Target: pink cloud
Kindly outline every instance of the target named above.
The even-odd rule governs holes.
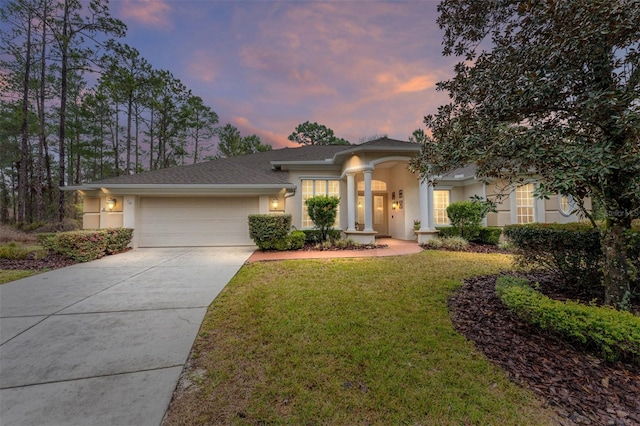
[[[152,27],[168,29],[172,29],[172,24],[169,17],[171,10],[171,6],[163,0],[122,0],[120,7],[120,11],[123,18],[128,22],[132,20],[147,26]]]
[[[188,73],[193,78],[208,83],[213,83],[217,74],[218,65],[217,62],[217,58],[211,55],[210,52],[203,50],[196,50],[191,55],[188,61]]]

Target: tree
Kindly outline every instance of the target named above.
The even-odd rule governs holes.
[[[209,147],[202,146],[202,142],[211,139],[215,132],[215,126],[218,122],[218,116],[211,108],[204,104],[203,100],[198,96],[190,95],[183,109],[185,124],[187,135],[193,144],[193,164],[197,163],[201,153],[209,149]]]
[[[340,198],[334,196],[318,195],[320,196],[311,197],[305,200],[305,204],[307,208],[307,213],[314,224],[315,228],[319,230],[321,235],[321,241],[325,241],[327,238],[328,232],[333,226],[335,224]]]
[[[273,148],[268,144],[262,144],[260,138],[256,135],[251,135],[246,137],[242,137],[238,129],[229,123],[226,124],[226,125],[217,129],[216,133],[219,139],[218,151],[217,158],[225,158],[250,154],[260,152],[270,151]]]
[[[336,137],[333,130],[325,126],[315,122],[313,123],[306,121],[296,127],[294,132],[288,136],[288,140],[304,145],[350,145],[350,143],[344,139]]]
[[[551,192],[570,195],[579,200],[590,197],[604,206],[606,218],[601,237],[605,258],[604,275],[605,303],[623,307],[630,296],[630,282],[637,273],[628,259],[625,234],[633,219],[640,215],[640,27],[640,8],[637,0],[594,0],[587,2],[574,0],[537,2],[476,0],[445,0],[439,6],[438,24],[444,31],[444,54],[463,58],[455,67],[455,77],[438,84],[438,89],[450,92],[451,103],[440,107],[436,114],[425,117],[425,123],[431,132],[413,166],[427,180],[461,166],[475,162],[480,177],[505,179],[515,185],[532,176],[542,181],[536,195],[541,197]],[[589,212],[582,205],[582,212],[589,217]],[[479,50],[489,45],[491,50]]]
[[[423,144],[427,137],[423,129],[416,129],[409,138],[408,141],[412,143]]]

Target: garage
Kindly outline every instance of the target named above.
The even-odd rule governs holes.
[[[257,214],[259,210],[259,202],[258,197],[141,197],[139,207],[138,245],[142,247],[216,246],[249,245],[254,244],[249,236],[247,216],[251,214]]]

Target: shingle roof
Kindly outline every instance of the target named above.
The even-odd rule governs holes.
[[[345,146],[305,146],[298,148],[286,148],[241,156],[212,160],[200,163],[150,171],[133,175],[123,175],[92,182],[91,185],[128,184],[230,184],[246,185],[257,184],[286,184],[288,176],[286,172],[273,171],[271,161],[311,161],[332,158],[334,154],[346,148]]]
[[[359,145],[344,146],[336,145],[321,145],[305,146],[294,148],[286,148],[241,156],[213,160],[195,164],[174,167],[130,175],[123,175],[92,182],[88,184],[92,187],[114,185],[198,185],[202,184],[211,185],[254,185],[258,184],[267,185],[271,184],[278,185],[288,183],[288,173],[277,170],[273,165],[279,162],[315,162],[333,159],[342,152],[349,152],[355,148],[383,148],[387,147],[392,150],[399,148],[415,147],[415,144],[386,138],[382,138]]]

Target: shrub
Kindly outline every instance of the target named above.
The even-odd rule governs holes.
[[[306,199],[305,204],[307,207],[307,212],[310,218],[313,222],[316,229],[320,230],[320,241],[327,241],[328,232],[333,226],[336,220],[337,210],[340,201],[340,197],[320,195]]]
[[[460,232],[458,228],[450,226],[447,226],[443,227],[437,227],[435,228],[439,231],[438,236],[441,238],[445,238],[457,236],[460,236]]]
[[[85,262],[97,259],[102,257],[106,254],[107,244],[107,233],[102,230],[94,230],[90,231],[79,231],[65,232],[56,234],[53,240],[54,248],[55,252],[68,256],[79,262]]]
[[[479,232],[477,240],[471,240],[482,244],[493,245],[499,245],[500,237],[502,233],[502,228],[496,227],[480,227]]]
[[[305,233],[301,231],[293,231],[288,235],[289,245],[289,250],[298,250],[303,248],[305,243],[306,237]]]
[[[38,234],[38,242],[44,247],[50,250],[70,257],[77,261],[82,262],[94,260],[109,254],[113,254],[126,250],[131,241],[133,234],[133,229],[127,228],[113,228],[109,229],[89,230],[67,232]]]
[[[288,245],[287,236],[291,228],[291,224],[292,218],[290,214],[281,215],[265,214],[253,214],[248,217],[250,236],[254,242],[261,250],[276,249]],[[287,250],[285,248],[280,250]]]
[[[106,255],[114,254],[126,251],[130,244],[133,236],[133,229],[129,228],[111,228],[103,230],[106,232],[107,240]]]
[[[307,229],[300,231],[305,234],[305,241],[311,243],[316,243],[321,241],[321,232],[316,229]],[[327,238],[332,241],[340,240],[342,235],[342,231],[338,229],[329,229],[327,232]]]
[[[495,204],[491,202],[475,196],[469,201],[454,202],[449,205],[446,210],[452,226],[458,230],[458,235],[469,241],[473,241],[478,238],[482,222],[486,215],[490,212],[495,211]]]
[[[512,225],[504,227],[504,235],[515,246],[516,262],[519,266],[544,269],[554,274],[564,285],[573,286],[583,282],[594,295],[602,291],[600,284],[602,277],[600,269],[602,265],[602,255],[599,231],[586,224],[576,223],[563,225],[559,224],[542,224]]]
[[[427,240],[425,244],[424,244],[427,248],[436,249],[442,248],[443,244],[443,239],[439,238],[434,238]]]
[[[442,247],[453,250],[461,250],[467,247],[469,243],[465,238],[453,236],[453,237],[442,238]]]
[[[604,359],[612,361],[623,359],[631,360],[636,363],[640,363],[640,318],[629,312],[615,310],[608,307],[589,306],[571,301],[563,302],[554,300],[532,289],[524,279],[504,276],[498,279],[496,286],[496,292],[506,306],[518,315],[533,324],[545,330],[550,330],[559,334],[573,343],[578,343],[589,349],[594,349],[601,354]]]

